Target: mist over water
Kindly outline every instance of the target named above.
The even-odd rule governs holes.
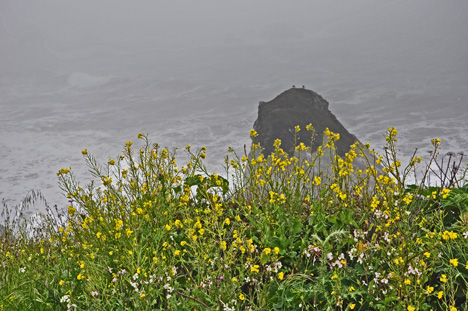
[[[55,173],[61,168],[71,166],[80,182],[90,181],[80,151],[85,148],[103,162],[120,155],[126,140],[136,141],[137,132],[148,133],[151,140],[169,148],[180,147],[180,166],[185,160],[182,150],[188,143],[197,148],[205,145],[208,150],[206,163],[209,170],[222,174],[223,161],[229,145],[241,154],[245,145],[250,145],[249,132],[257,116],[258,102],[270,100],[293,85],[314,90],[330,102],[330,109],[351,133],[379,150],[383,146],[386,128],[396,126],[399,130],[401,155],[407,160],[417,147],[423,155],[429,149],[431,138],[441,138],[446,151],[468,151],[468,2],[464,1],[332,1],[236,1],[232,3],[219,1],[131,1],[1,0],[0,5],[0,171],[0,196],[15,206],[31,188],[40,190],[51,204],[65,206],[68,200],[60,194]]]

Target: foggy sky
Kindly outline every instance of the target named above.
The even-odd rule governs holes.
[[[406,44],[425,44],[437,48],[447,42],[444,52],[450,54],[457,49],[463,49],[466,55],[468,32],[468,2],[463,0],[372,1],[368,0],[342,1],[310,1],[252,0],[228,1],[217,0],[177,1],[141,0],[1,0],[0,5],[0,39],[2,43],[0,62],[6,65],[13,65],[31,58],[41,62],[41,57],[55,59],[66,59],[89,56],[89,48],[112,48],[115,52],[126,52],[149,48],[160,48],[187,47],[212,44],[229,44],[256,43],[275,39],[275,35],[281,38],[289,35],[308,39],[337,36],[343,38],[366,36],[368,44],[379,44],[401,48]],[[354,45],[361,44],[362,40],[343,42],[342,48],[353,50]],[[382,42],[374,41],[382,38]]]

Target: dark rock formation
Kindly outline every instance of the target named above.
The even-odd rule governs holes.
[[[349,150],[351,145],[357,141],[357,138],[348,131],[337,119],[333,113],[328,109],[329,103],[318,94],[310,90],[303,88],[292,88],[279,95],[274,99],[268,102],[259,102],[258,118],[253,125],[259,136],[254,141],[260,144],[266,157],[274,151],[273,142],[279,138],[282,142],[281,147],[284,151],[291,155],[293,154],[295,125],[299,125],[301,130],[296,137],[296,144],[304,143],[306,146],[310,146],[311,136],[311,132],[306,131],[306,126],[311,123],[316,131],[316,136],[313,143],[312,152],[316,151],[318,147],[322,145],[322,134],[327,128],[332,132],[340,134],[340,138],[336,143],[337,154],[343,157]]]

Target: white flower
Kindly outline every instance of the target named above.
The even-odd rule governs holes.
[[[60,300],[61,303],[68,302],[70,302],[70,299],[68,295],[64,295]]]
[[[26,268],[24,267],[22,268],[20,268],[19,271],[20,273],[24,273],[26,270]]]

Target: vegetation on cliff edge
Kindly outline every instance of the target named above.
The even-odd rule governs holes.
[[[323,136],[323,147],[314,155],[304,144],[296,145],[296,155],[287,155],[276,140],[273,154],[265,158],[255,142],[256,131],[250,131],[254,140],[250,154],[239,155],[229,147],[224,176],[208,173],[203,163],[207,151],[204,147],[195,152],[187,145],[188,162],[180,167],[175,160],[175,153],[150,142],[146,135],[138,134],[142,146],[134,149],[132,141],[126,143],[122,155],[101,165],[85,150],[81,151],[95,181],[81,186],[68,167],[57,172],[61,188],[70,200],[65,212],[48,208],[48,213],[37,218],[32,229],[33,220],[11,217],[0,240],[0,310],[352,310],[468,310],[468,203],[467,168],[453,161],[457,155],[444,155],[445,164],[439,160],[440,139],[432,139],[433,151],[424,166],[416,152],[405,167],[397,157],[397,130],[388,129],[384,154],[379,155],[367,145],[354,144],[344,158],[335,156],[335,143],[340,136],[327,130]],[[325,174],[321,165],[324,155],[333,158],[330,174]],[[356,169],[352,163],[362,157],[368,165],[365,171]],[[431,188],[427,183],[428,175],[438,176],[439,184]],[[423,170],[415,185],[407,185],[408,178]],[[378,174],[377,165],[383,166],[384,174]]]

